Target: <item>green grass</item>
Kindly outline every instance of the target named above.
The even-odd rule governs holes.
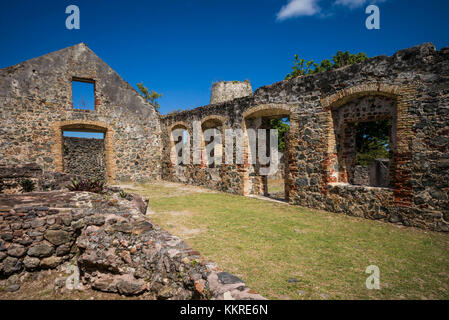
[[[201,252],[206,259],[215,261],[223,269],[240,277],[252,288],[269,299],[321,299],[325,294],[330,299],[449,299],[449,235],[431,232],[337,214],[216,192],[200,192],[199,188],[160,183],[133,187],[128,191],[137,192],[150,198],[151,219],[162,227],[185,240],[193,248]],[[381,290],[368,290],[364,284],[368,275],[364,272],[369,265],[377,265],[380,269]],[[287,282],[291,277],[299,281],[294,283]]]

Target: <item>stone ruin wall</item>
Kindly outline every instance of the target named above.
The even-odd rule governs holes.
[[[105,149],[104,139],[83,138],[69,137],[63,137],[63,168],[65,173],[102,180],[106,179]]]
[[[162,117],[135,91],[91,51],[83,43],[4,69],[0,70],[0,146],[3,153],[0,159],[0,165],[9,166],[35,162],[43,169],[43,173],[63,171],[63,142],[62,131],[82,129],[104,132],[106,175],[109,182],[115,181],[163,179],[197,185],[242,195],[260,194],[262,181],[257,168],[246,163],[209,167],[203,162],[199,165],[189,164],[172,166],[170,132],[176,128],[186,128],[193,140],[192,122],[196,120],[203,124],[220,123],[222,129],[262,128],[267,117],[289,115],[291,124],[288,144],[285,154],[287,165],[285,170],[287,200],[292,204],[441,231],[449,232],[448,172],[449,168],[449,122],[449,49],[436,50],[432,44],[425,44],[398,52],[391,57],[379,56],[358,64],[323,73],[299,77],[259,88],[254,94]],[[391,154],[389,175],[392,187],[382,188],[351,185],[350,154],[341,151],[347,142],[341,134],[351,121],[372,120],[387,116],[394,120],[394,147]],[[72,107],[71,81],[75,78],[95,80],[95,110],[77,110]],[[374,111],[356,109],[370,106],[368,101],[374,101]]]
[[[0,148],[1,152],[0,165],[13,165],[27,163],[36,163],[46,172],[63,172],[63,130],[104,132],[105,136],[106,168],[108,182],[119,181],[153,180],[160,178],[161,146],[159,113],[149,104],[127,83],[115,72],[92,52],[84,43],[75,46],[64,49],[0,70]],[[95,110],[74,109],[72,99],[72,83],[73,79],[85,79],[95,82]]]
[[[34,191],[48,191],[64,189],[71,184],[72,180],[79,180],[86,177],[72,174],[67,174],[56,172],[44,172],[41,167],[34,163],[29,163],[20,165],[6,166],[0,165],[0,194],[17,194],[23,192],[21,182],[25,180],[30,180],[34,185]]]
[[[289,114],[291,123],[287,153],[288,162],[286,173],[288,203],[373,219],[381,220],[438,231],[449,232],[449,152],[449,49],[436,50],[432,44],[424,44],[419,46],[399,51],[391,57],[379,56],[358,64],[323,73],[299,77],[259,88],[253,95],[174,114],[162,117],[163,131],[163,154],[162,179],[198,185],[243,195],[260,193],[260,179],[247,161],[242,165],[220,165],[212,170],[217,171],[219,179],[211,179],[212,169],[203,164],[173,165],[170,160],[170,151],[173,144],[170,140],[170,133],[175,128],[186,128],[193,138],[192,122],[216,119],[222,123],[224,128],[243,128],[256,122],[251,116],[258,117]],[[340,151],[345,141],[339,138],[339,133],[352,121],[367,121],[376,120],[385,117],[391,117],[394,123],[390,170],[391,188],[349,185],[347,166],[351,161],[351,156]]]

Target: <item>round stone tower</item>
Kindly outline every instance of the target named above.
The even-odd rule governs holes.
[[[210,104],[214,104],[232,100],[238,98],[244,97],[252,95],[252,87],[249,81],[238,82],[240,81],[223,81],[219,82],[213,84],[212,89]]]

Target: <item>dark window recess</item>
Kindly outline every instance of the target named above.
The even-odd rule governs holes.
[[[354,124],[355,153],[354,184],[373,186],[385,187],[389,186],[390,148],[391,124],[391,120],[379,120],[381,121],[363,122],[358,122]]]
[[[355,134],[356,156],[356,165],[370,165],[377,159],[389,159],[390,145],[391,120],[381,120],[383,121],[361,122],[355,123]]]

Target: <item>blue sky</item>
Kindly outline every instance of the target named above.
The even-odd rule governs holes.
[[[94,95],[95,87],[93,83],[73,81],[72,84],[72,90],[73,104],[74,108],[80,109],[95,110],[95,93]]]
[[[134,87],[140,82],[164,95],[160,100],[162,115],[176,109],[186,109],[209,104],[212,81],[250,79],[254,89],[282,80],[292,67],[294,54],[317,61],[330,57],[338,50],[348,50],[352,52],[365,52],[370,56],[385,54],[390,55],[398,50],[426,42],[433,42],[438,49],[449,45],[449,1],[443,0],[291,0],[199,0],[141,1],[134,0],[120,1],[109,0],[81,1],[70,0],[46,1],[17,0],[0,2],[0,69],[77,43],[84,42],[127,81]],[[367,30],[365,26],[365,7],[375,2],[381,10],[381,30]],[[81,30],[69,30],[65,28],[66,13],[65,8],[72,4],[79,6],[81,13]]]

